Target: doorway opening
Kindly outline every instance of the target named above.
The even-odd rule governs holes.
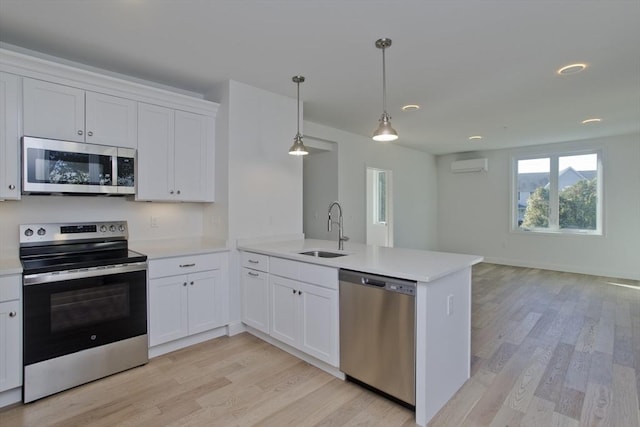
[[[392,171],[388,170],[371,167],[367,167],[366,176],[366,244],[371,245],[393,247],[393,215],[392,208],[393,204],[392,197]]]

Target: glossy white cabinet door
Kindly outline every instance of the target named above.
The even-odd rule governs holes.
[[[302,293],[299,295],[301,307],[300,311],[301,317],[299,321],[301,327],[299,349],[334,366],[339,366],[339,355],[338,351],[339,343],[338,316],[338,291],[303,283],[299,283],[298,287]]]
[[[184,275],[182,276],[174,276],[149,280],[149,340],[150,346],[156,345],[171,341],[187,336],[188,332],[188,323],[189,319],[188,310],[188,277]]]
[[[23,123],[24,135],[71,141],[85,142],[85,91],[77,88],[57,84],[28,78],[23,78]]]
[[[150,104],[138,103],[138,166],[136,200],[175,200],[173,193],[174,175],[173,149],[174,145],[174,110]]]
[[[339,363],[338,348],[339,344],[338,317],[338,291],[282,277],[270,275],[271,299],[271,336],[314,357],[337,367]]]
[[[16,75],[0,72],[0,199],[20,199],[20,158],[21,160],[20,147],[19,116],[20,101],[18,96],[19,90],[20,77]]]
[[[274,338],[279,340],[294,347],[298,347],[300,332],[299,323],[300,297],[297,292],[298,282],[288,279],[271,275],[270,278],[271,302],[271,310],[270,335]]]
[[[225,294],[222,279],[223,281],[221,270],[211,270],[203,272],[191,274],[188,277],[189,282],[188,291],[188,304],[189,320],[188,331],[190,335],[213,329],[227,324],[223,309],[224,305],[228,305],[224,298]]]
[[[138,103],[138,184],[136,200],[213,202],[213,190],[214,142],[212,128],[212,118],[203,115],[176,110],[154,105]]]
[[[99,93],[90,92],[86,92],[86,141],[92,143],[104,145],[133,148],[137,148],[137,103],[131,100]]]
[[[0,392],[21,386],[22,382],[22,317],[21,313],[22,307],[21,301],[17,300],[0,302]]]
[[[179,200],[186,201],[213,201],[212,189],[213,185],[211,178],[207,178],[206,169],[213,164],[212,154],[208,149],[208,120],[206,116],[198,114],[176,110],[175,114],[174,171],[175,175],[174,179],[176,195]]]
[[[269,274],[251,269],[247,268],[242,268],[242,275],[242,321],[246,324],[254,328],[267,334],[270,334],[269,319]]]

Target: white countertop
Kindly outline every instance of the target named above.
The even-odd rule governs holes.
[[[0,258],[0,276],[5,275],[22,274],[22,266],[20,261],[18,257],[3,258]]]
[[[200,254],[205,253],[224,252],[229,250],[224,240],[200,238],[180,238],[178,239],[143,240],[137,241],[129,241],[129,249],[147,255],[148,259],[157,259],[178,256]]]
[[[255,244],[242,244],[237,247],[242,250],[316,264],[377,274],[422,282],[430,282],[483,261],[483,256],[399,248],[378,247],[355,243],[345,242],[343,251],[337,251],[337,241],[306,239]],[[321,258],[304,255],[298,253],[318,249],[344,253],[345,256],[334,258]]]

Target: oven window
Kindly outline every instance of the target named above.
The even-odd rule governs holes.
[[[113,284],[108,286],[60,292],[51,295],[51,332],[55,333],[77,328],[125,318],[129,317],[130,306],[128,284]]]

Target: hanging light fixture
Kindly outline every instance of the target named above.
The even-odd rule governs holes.
[[[393,40],[386,38],[376,40],[375,45],[377,48],[382,49],[383,77],[383,112],[379,121],[379,125],[373,134],[372,138],[376,141],[393,141],[398,139],[398,135],[391,125],[390,116],[386,110],[386,80],[385,57],[385,49],[391,46]]]
[[[289,154],[298,156],[305,155],[309,153],[306,147],[304,146],[301,133],[300,132],[300,83],[305,81],[305,76],[292,76],[292,81],[297,84],[297,132],[293,144],[289,150]]]

